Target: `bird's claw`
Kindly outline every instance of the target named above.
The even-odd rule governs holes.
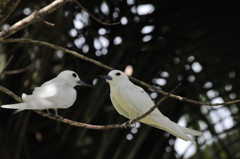
[[[56,115],[52,113],[46,113],[48,114],[52,117],[54,117]]]
[[[51,114],[47,108],[46,110],[48,115],[49,114],[51,116],[55,116],[52,112]]]
[[[50,116],[60,118],[64,118],[56,113],[55,114],[51,113],[47,110],[47,112]]]
[[[127,123],[128,122],[124,122],[121,127],[122,130],[123,128],[127,129],[127,125],[126,127]]]
[[[64,118],[62,116],[58,115],[53,115],[58,118]]]
[[[64,118],[62,116],[58,115],[57,109],[53,109],[55,110],[55,117],[60,118]]]
[[[128,121],[123,123],[121,127],[122,129],[124,127],[126,130],[128,124],[129,126],[128,127],[132,126],[130,125],[131,123],[134,119],[132,119]]]

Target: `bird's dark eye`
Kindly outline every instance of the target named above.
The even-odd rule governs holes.
[[[122,74],[119,72],[114,75],[120,76]]]
[[[72,75],[74,78],[77,77],[76,73],[73,73]]]

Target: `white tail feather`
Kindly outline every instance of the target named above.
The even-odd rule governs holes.
[[[3,108],[14,109],[25,108],[27,103],[18,103],[18,104],[4,105],[0,106]]]
[[[54,104],[53,106],[53,103],[47,100],[43,99],[38,99],[40,100],[34,100],[27,103],[22,103],[7,105],[3,105],[0,107],[4,108],[13,109],[18,109],[22,110],[27,109],[48,109],[53,108]],[[17,112],[19,112],[18,110]]]
[[[204,133],[203,132],[195,130],[188,128],[183,127],[179,125],[179,127],[184,133],[195,136],[200,136]]]
[[[152,115],[149,115],[140,121],[146,124],[150,125],[159,129],[165,130],[166,131],[173,135],[186,141],[191,141],[192,143],[196,143],[193,139],[188,136],[187,134],[192,135],[198,136],[202,135],[202,132],[194,130],[187,128],[185,128],[173,122],[167,118],[168,117],[163,116],[160,118],[156,116]]]

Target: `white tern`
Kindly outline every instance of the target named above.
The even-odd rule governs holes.
[[[145,113],[152,107],[155,105],[148,94],[139,86],[135,85],[131,82],[126,74],[121,71],[117,70],[109,71],[109,74],[101,77],[105,79],[109,82],[110,86],[110,97],[113,104],[118,113],[127,118],[131,120]],[[191,138],[187,135],[201,136],[202,132],[187,128],[181,126],[172,121],[161,113],[158,109],[156,109],[144,118],[139,121],[149,125],[166,131],[177,137],[178,137],[186,141],[190,141],[194,143],[196,142]]]
[[[0,106],[3,108],[14,109],[19,109],[14,112],[17,112],[28,109],[30,110],[33,109],[41,110],[46,109],[48,112],[48,109],[54,109],[55,111],[55,115],[58,116],[57,109],[61,108],[62,109],[68,108],[68,107],[72,106],[76,99],[77,94],[75,89],[73,87],[77,86],[76,85],[88,86],[92,86],[80,80],[79,76],[74,72],[69,70],[65,70],[58,74],[58,76],[44,83],[39,87],[36,87],[33,92],[32,95],[26,95],[24,92],[22,95],[23,103],[4,105]]]

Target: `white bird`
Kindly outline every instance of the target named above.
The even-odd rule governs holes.
[[[155,105],[147,93],[140,87],[135,85],[131,82],[126,74],[121,71],[117,70],[109,71],[109,74],[101,77],[105,79],[109,82],[110,86],[110,97],[113,104],[118,113],[127,118],[131,120],[145,113],[152,107]],[[161,113],[158,109],[156,109],[144,118],[139,121],[149,125],[166,131],[177,137],[178,137],[186,141],[190,141],[194,143],[196,142],[187,135],[201,136],[202,132],[187,128],[181,126],[173,122],[168,118]]]
[[[48,109],[54,109],[55,111],[55,115],[58,116],[57,109],[61,108],[62,109],[68,108],[68,107],[72,106],[76,99],[77,94],[75,89],[73,88],[77,85],[88,86],[92,86],[88,84],[87,84],[80,80],[79,76],[75,72],[68,70],[66,70],[61,72],[58,76],[44,83],[39,87],[36,87],[33,92],[32,95],[27,95],[23,92],[22,97],[24,103],[12,104],[8,105],[4,105],[0,106],[3,108],[14,109],[19,109],[14,112],[16,113],[20,111],[28,109],[29,110],[35,109],[36,110],[41,110],[46,109],[48,112]]]

